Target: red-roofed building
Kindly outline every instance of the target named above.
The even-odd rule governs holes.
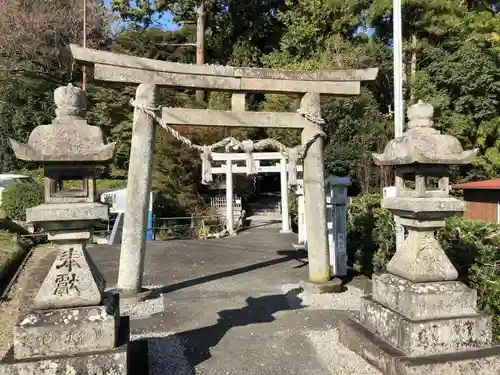
[[[463,189],[464,199],[467,203],[466,211],[465,211],[464,216],[466,219],[481,220],[494,223],[500,223],[500,178],[497,179],[472,182],[454,185],[452,189]]]

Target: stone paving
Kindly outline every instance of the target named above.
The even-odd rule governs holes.
[[[278,234],[277,229],[263,226],[246,231],[234,237],[201,241],[189,241],[151,242],[147,244],[144,285],[159,292],[152,299],[128,308],[131,318],[132,340],[148,339],[149,353],[149,369],[151,375],[225,374],[326,375],[379,375],[375,369],[338,344],[336,325],[347,309],[359,309],[359,298],[363,293],[359,288],[349,286],[346,292],[335,295],[309,295],[299,288],[300,281],[307,279],[307,258],[292,248],[296,235]],[[111,288],[117,282],[120,248],[117,246],[94,245],[88,249]],[[29,290],[36,290],[54,259],[56,253],[50,253],[39,264],[30,280]]]

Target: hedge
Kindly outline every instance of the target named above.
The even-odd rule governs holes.
[[[43,203],[44,199],[44,193],[43,186],[35,182],[29,182],[25,183],[7,185],[2,193],[2,208],[6,216],[12,219],[22,221],[26,221],[26,211],[27,209]]]
[[[446,220],[446,226],[438,231],[437,237],[441,245],[459,272],[459,279],[470,287],[476,289],[478,293],[478,309],[492,316],[493,332],[496,340],[500,342],[500,225],[478,221],[466,220],[458,216]],[[386,265],[395,251],[395,234],[392,214],[380,206],[381,197],[377,195],[365,195],[354,198],[348,209],[348,254],[350,266],[359,271],[369,276],[384,272]]]
[[[98,191],[99,190],[104,190],[109,189],[126,187],[127,183],[127,179],[112,179],[98,178],[96,181]],[[13,172],[29,176],[33,180],[41,185],[45,184],[44,183],[44,176],[43,168],[28,170],[25,169]],[[76,181],[66,181],[64,186],[72,187],[76,187],[80,185],[80,183]]]

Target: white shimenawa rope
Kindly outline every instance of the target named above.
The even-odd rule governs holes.
[[[157,113],[163,107],[154,107],[141,104],[132,99],[130,102],[133,107],[141,110],[157,122],[175,138],[189,147],[198,151],[202,161],[202,183],[207,184],[213,181],[211,170],[211,154],[216,148],[225,147],[226,151],[233,150],[241,150],[247,154],[247,175],[252,175],[257,173],[256,164],[251,153],[256,150],[260,151],[268,148],[272,148],[278,151],[287,159],[289,176],[288,183],[292,186],[297,185],[297,167],[299,160],[303,159],[307,153],[308,149],[318,137],[326,138],[326,134],[322,130],[317,130],[310,139],[301,145],[290,148],[287,147],[280,142],[271,138],[260,140],[256,142],[249,140],[240,141],[233,137],[228,137],[211,145],[199,145],[195,144],[189,139],[180,134],[177,130],[167,124]],[[320,119],[322,124],[325,121]]]

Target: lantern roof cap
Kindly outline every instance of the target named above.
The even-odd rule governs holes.
[[[471,163],[478,153],[478,149],[464,151],[462,146],[456,137],[442,133],[438,130],[433,128],[434,123],[432,120],[434,113],[433,105],[420,101],[412,106],[407,111],[408,118],[407,131],[403,135],[388,142],[382,154],[373,153],[374,161],[376,165],[398,165],[421,164],[444,164],[451,165]]]
[[[99,127],[89,125],[85,119],[86,113],[87,96],[84,91],[70,83],[66,86],[58,87],[54,92],[54,100],[56,117],[51,124],[38,126],[32,131],[25,145],[10,138],[10,143],[17,158],[25,161],[49,163],[63,163],[80,162],[92,164],[103,164],[113,160],[116,143],[105,144],[102,131]]]

